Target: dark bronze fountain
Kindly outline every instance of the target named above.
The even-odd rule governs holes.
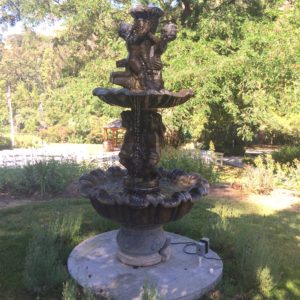
[[[112,167],[105,171],[98,169],[84,175],[80,179],[80,189],[82,194],[90,199],[95,210],[102,216],[117,222],[121,225],[117,238],[119,249],[117,256],[122,263],[135,266],[148,266],[156,264],[168,259],[171,254],[168,240],[161,226],[168,222],[177,220],[189,212],[194,202],[207,194],[208,182],[198,174],[188,174],[182,170],[177,169],[169,171],[157,167],[160,158],[164,137],[165,128],[161,116],[156,110],[160,108],[167,108],[179,105],[185,102],[193,96],[193,91],[185,90],[175,93],[165,90],[162,75],[163,64],[160,57],[165,51],[169,42],[175,40],[177,29],[175,24],[169,23],[164,25],[159,36],[155,34],[163,11],[156,7],[138,7],[131,10],[130,14],[134,18],[133,25],[122,23],[118,32],[120,37],[125,40],[128,53],[127,58],[117,61],[117,67],[125,68],[125,71],[113,72],[110,77],[111,82],[124,87],[120,89],[110,89],[96,88],[92,93],[110,105],[116,105],[131,109],[121,112],[122,123],[126,130],[124,141],[119,155],[121,164],[127,169]]]

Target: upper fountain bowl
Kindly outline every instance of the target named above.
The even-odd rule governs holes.
[[[176,106],[184,103],[195,95],[192,90],[182,90],[176,93],[165,90],[156,91],[154,90],[141,90],[141,91],[125,89],[126,88],[121,89],[111,88],[112,89],[97,88],[93,90],[93,95],[98,97],[108,104],[113,105],[119,106],[127,108],[134,108],[138,105],[142,109],[146,109],[167,108]]]

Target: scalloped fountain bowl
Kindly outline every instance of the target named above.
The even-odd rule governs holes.
[[[121,226],[117,236],[117,242],[119,246],[119,252],[116,254],[120,261],[126,264],[136,266],[147,266],[159,263],[170,258],[171,253],[168,240],[162,227],[163,224],[180,219],[189,212],[195,202],[208,193],[209,183],[197,173],[188,174],[180,170],[176,169],[172,171],[167,171],[163,169],[159,169],[160,177],[160,189],[151,193],[130,191],[123,188],[123,181],[126,179],[127,171],[118,167],[112,167],[105,171],[99,169],[93,170],[89,174],[85,174],[79,179],[80,187],[80,191],[82,195],[89,198],[96,211],[102,216],[120,224]]]
[[[159,225],[174,221],[179,219],[189,212],[193,204],[208,193],[208,182],[199,175],[195,173],[189,174],[177,169],[170,171],[160,169],[161,178],[160,179],[160,190],[152,193],[134,192],[123,189],[123,182],[126,177],[126,170],[116,167],[111,167],[106,171],[99,169],[91,171],[89,174],[84,174],[80,179],[80,190],[83,196],[88,197],[91,201],[94,208],[100,215],[121,224],[129,226],[148,226]]]
[[[135,103],[136,99],[140,104],[140,108],[144,109],[167,108],[179,105],[184,103],[192,97],[194,96],[194,92],[188,89],[182,90],[176,93],[165,90],[158,91],[152,90],[135,91],[123,88],[124,89],[117,89],[113,88],[109,89],[101,88],[97,88],[93,90],[93,95],[98,97],[105,102],[109,104],[123,107],[128,108],[134,108],[136,104]]]

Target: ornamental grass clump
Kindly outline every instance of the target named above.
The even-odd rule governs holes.
[[[61,284],[68,278],[67,271],[65,266],[68,255],[71,250],[79,240],[79,233],[82,221],[81,216],[72,214],[63,216],[59,216],[45,228],[40,227],[35,230],[31,239],[27,247],[23,276],[24,284],[25,288],[31,293],[39,296],[61,288]]]
[[[281,164],[291,164],[296,160],[300,161],[300,148],[299,144],[298,146],[294,145],[296,146],[286,146],[282,147],[279,151],[275,151],[272,153],[272,157],[275,161],[280,163]]]
[[[255,166],[246,165],[243,176],[243,186],[248,190],[255,193],[264,194],[268,194],[274,189],[275,185],[275,181],[274,174],[276,165],[271,156],[269,155],[264,156],[259,156],[254,160]]]
[[[271,155],[266,155],[264,156],[258,156],[254,161],[254,165],[246,165],[243,174],[242,179],[243,187],[247,190],[251,192],[262,194],[269,194],[273,189],[278,188],[283,188],[293,190],[300,191],[300,161],[296,159],[291,163],[282,164],[275,162]]]
[[[195,154],[188,151],[175,149],[176,148],[167,147],[163,152],[160,161],[160,166],[168,170],[176,169],[180,169],[186,172],[195,172],[200,174],[210,183],[214,183],[218,181],[219,175],[215,168],[211,165],[205,164],[199,155],[195,155]]]
[[[23,167],[7,168],[0,168],[0,191],[9,193],[13,195],[18,195],[27,196],[38,195],[42,198],[48,195],[56,195],[62,193],[71,182],[75,180],[77,181],[81,174],[92,167],[92,165],[82,163],[80,164],[72,160],[57,161],[55,160],[51,160],[47,161],[39,161],[34,164],[30,164]]]
[[[255,296],[265,299],[272,299],[272,291],[280,281],[282,275],[280,266],[282,265],[282,258],[273,250],[271,245],[272,241],[272,237],[269,236],[265,228],[268,224],[267,221],[262,220],[265,224],[260,228],[255,230],[249,227],[249,223],[254,222],[256,217],[251,217],[246,221],[241,219],[235,220],[235,226],[239,227],[235,229],[235,233],[232,238],[233,246],[233,251],[235,259],[235,272],[234,276],[237,284],[243,292],[247,291],[247,299],[256,299]]]

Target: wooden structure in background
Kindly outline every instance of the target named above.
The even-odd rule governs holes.
[[[113,151],[118,150],[120,145],[121,145],[123,138],[123,133],[125,129],[122,126],[122,121],[118,119],[113,121],[109,123],[103,127],[104,133],[104,140],[103,145],[104,151]]]

